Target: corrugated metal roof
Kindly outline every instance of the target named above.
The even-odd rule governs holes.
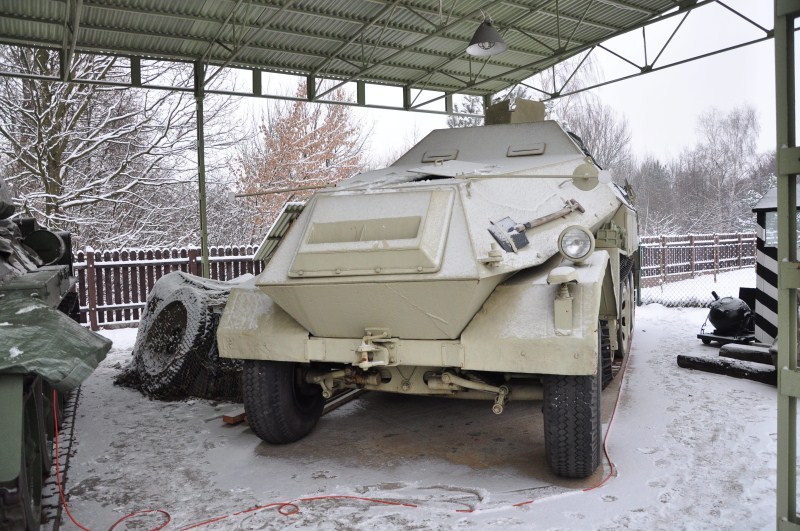
[[[681,3],[671,0],[325,0],[4,0],[0,5],[0,43],[33,45],[59,48],[72,47],[72,23],[75,19],[75,50],[155,58],[196,61],[276,72],[289,72],[336,79],[405,86],[452,93],[489,94],[512,85],[560,61],[614,35],[637,26],[674,8]],[[510,47],[507,51],[485,61],[468,57],[464,49],[483,17],[481,10],[490,16]]]

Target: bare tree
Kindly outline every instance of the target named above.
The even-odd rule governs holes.
[[[630,144],[631,140],[631,134],[627,120],[597,98],[584,97],[578,102],[567,109],[563,116],[565,126],[581,138],[585,146],[599,165],[604,168],[613,170],[615,174],[624,169],[628,168],[631,156]]]
[[[368,161],[366,169],[374,169],[385,168],[391,165],[407,152],[422,139],[422,133],[418,127],[414,126],[413,128],[405,133],[402,140],[396,138],[392,148],[380,156]]]
[[[91,83],[65,83],[5,77],[0,80],[0,156],[5,164],[5,176],[15,190],[21,211],[49,228],[71,230],[77,243],[108,247],[127,245],[179,244],[194,240],[195,227],[184,223],[187,210],[194,207],[187,183],[197,175],[194,160],[195,128],[194,101],[190,95],[157,90],[134,89]],[[58,72],[59,54],[47,50],[5,46],[0,51],[0,60],[5,68],[31,75],[55,76]],[[116,57],[76,53],[71,66],[71,78],[98,81],[120,80],[126,74]],[[148,65],[142,67],[142,78],[155,77],[177,84],[182,76],[177,67],[165,68],[163,63]],[[210,122],[226,108],[224,104],[211,107],[205,119]]]
[[[628,181],[634,192],[634,202],[637,208],[640,230],[645,234],[671,234],[680,231],[681,224],[675,212],[672,199],[673,195],[673,185],[672,176],[668,167],[653,157],[647,157],[641,163],[633,164],[630,172],[627,176]]]
[[[755,111],[751,106],[741,106],[726,112],[711,108],[699,117],[697,127],[698,141],[695,146],[684,151],[673,164],[676,196],[681,199],[675,204],[687,225],[701,224],[704,232],[730,232],[753,225],[742,221],[752,216],[744,199],[765,188],[761,180],[770,176],[761,174],[757,177],[756,167],[765,163],[755,148],[760,128]]]

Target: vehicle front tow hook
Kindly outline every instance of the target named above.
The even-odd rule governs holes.
[[[503,413],[505,405],[508,399],[509,392],[509,388],[504,385],[499,387],[499,390],[492,407],[492,413],[499,415]]]

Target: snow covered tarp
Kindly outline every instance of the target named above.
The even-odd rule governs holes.
[[[43,377],[51,386],[60,391],[69,391],[85,380],[105,357],[112,345],[111,341],[81,326],[65,314],[36,299],[19,297],[5,297],[0,306],[0,372],[8,374],[19,374],[34,373]]]

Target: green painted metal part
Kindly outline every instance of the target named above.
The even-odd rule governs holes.
[[[778,261],[781,266],[779,270],[778,325],[778,432],[776,528],[782,530],[800,530],[800,522],[797,516],[796,496],[797,482],[797,399],[800,394],[797,366],[797,328],[798,307],[797,290],[800,286],[800,277],[795,273],[800,265],[797,261],[796,190],[797,176],[799,169],[796,163],[796,136],[794,23],[800,12],[800,0],[775,0],[775,43],[776,109],[778,164]]]
[[[60,391],[69,391],[86,379],[103,359],[111,346],[111,341],[84,328],[64,314],[42,301],[26,297],[12,297],[7,294],[0,305],[0,372],[4,374],[38,374],[54,388]]]
[[[197,136],[198,180],[199,207],[201,239],[202,277],[209,278],[210,274],[207,219],[206,196],[206,178],[204,152],[204,99],[205,93],[204,88],[205,80],[203,64],[199,61],[194,63],[194,81],[196,108]]]
[[[21,454],[21,446],[23,426],[23,375],[0,374],[0,416],[3,420],[3,428],[0,432],[0,483],[8,482],[17,478],[20,472]]]

